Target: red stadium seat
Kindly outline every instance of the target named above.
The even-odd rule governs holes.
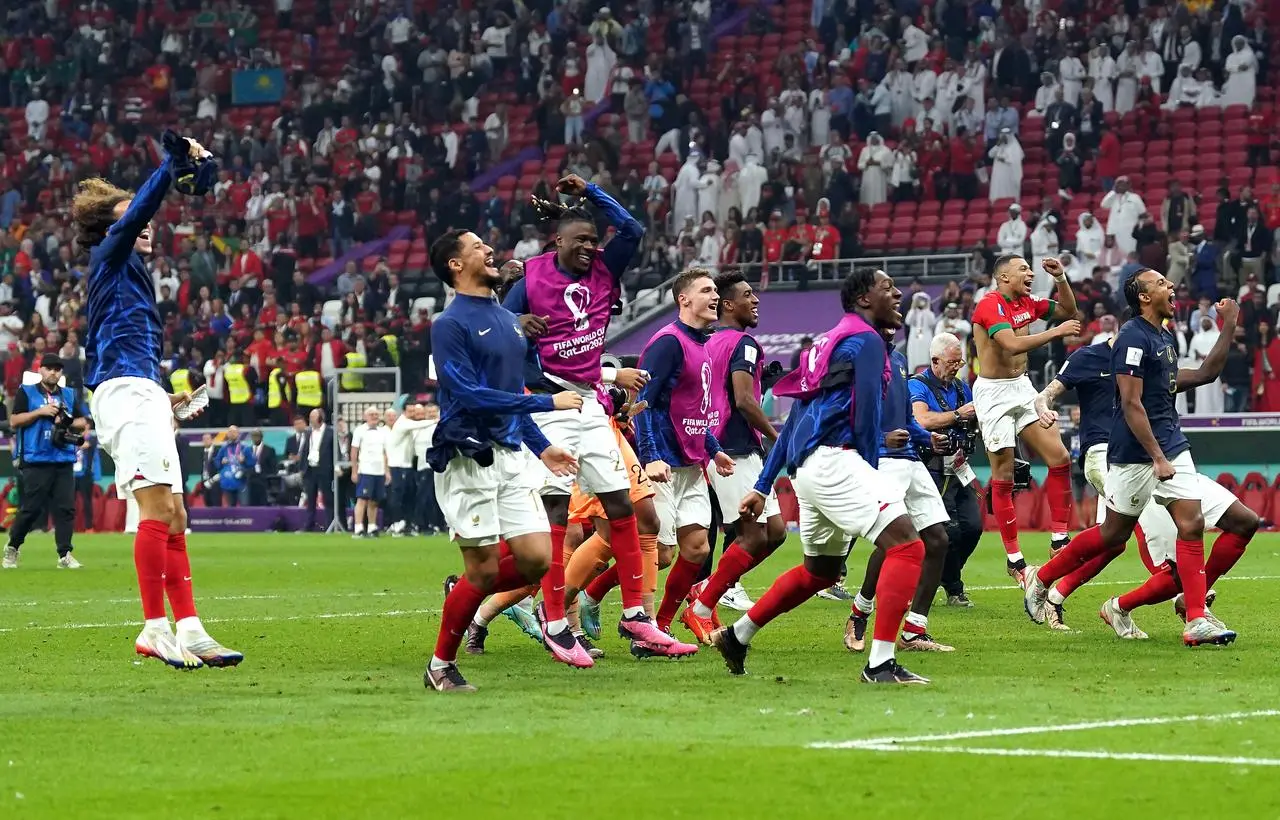
[[[1043,494],[1037,482],[1033,479],[1029,489],[1017,493],[1014,500],[1020,531],[1034,531],[1040,529],[1042,518],[1042,508],[1044,504]]]

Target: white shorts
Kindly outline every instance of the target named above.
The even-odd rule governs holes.
[[[132,498],[135,490],[158,485],[169,486],[176,495],[184,492],[184,478],[173,426],[173,410],[167,394],[159,384],[143,377],[119,377],[101,383],[93,393],[90,410],[100,445],[115,463],[117,493],[120,498]]]
[[[758,454],[752,454],[735,459],[734,473],[730,476],[722,476],[712,467],[708,467],[707,474],[712,488],[715,492],[720,507],[723,525],[728,526],[739,520],[739,507],[743,499],[751,492],[763,469],[763,458]],[[763,512],[756,522],[763,524],[770,518],[780,514],[780,508],[775,491],[771,490],[766,499]]]
[[[907,510],[914,526],[919,531],[936,524],[947,524],[950,519],[937,486],[923,463],[914,460],[894,458],[882,458],[876,470],[882,480],[894,484],[894,493],[901,493]]]
[[[1150,499],[1139,515],[1138,522],[1145,538],[1148,554],[1156,566],[1175,559],[1177,530],[1171,515],[1158,499],[1158,493],[1153,491]],[[1195,473],[1193,464],[1188,451],[1173,461],[1177,473],[1172,481],[1177,481],[1186,468],[1195,480],[1196,496],[1200,502],[1206,529],[1214,527],[1237,499],[1230,491],[1205,476]],[[1101,488],[1094,482],[1100,460],[1102,469],[1106,469],[1106,445],[1098,445],[1091,448],[1086,455],[1086,475],[1105,500],[1105,478]],[[1098,523],[1103,523],[1108,502],[1099,501],[1097,517]],[[1147,467],[1150,472],[1150,465],[1116,465],[1112,471],[1119,467]],[[1158,486],[1169,482],[1157,482]],[[1186,459],[1184,468],[1183,455]]]
[[[582,491],[591,495],[619,491],[629,491],[631,486],[626,464],[618,448],[615,432],[597,397],[593,392],[584,396],[582,409],[532,414],[532,418],[552,445],[568,450],[578,459],[579,471],[576,476],[558,477],[543,465],[539,464],[542,484],[540,492],[544,495],[571,495],[575,481]]]
[[[800,531],[804,554],[808,556],[842,556],[848,551],[850,542],[859,536],[874,542],[888,525],[898,518],[908,514],[902,495],[895,483],[884,480],[856,451],[824,446],[816,449],[797,470],[792,481],[799,507]]]
[[[1014,447],[1019,433],[1026,427],[1038,421],[1038,415],[1033,404],[1038,393],[1026,375],[1010,379],[995,379],[978,377],[973,384],[972,393],[977,422],[987,451],[992,452]]]
[[[665,546],[677,546],[677,531],[683,527],[696,525],[708,529],[712,523],[709,488],[701,466],[672,467],[670,481],[666,483],[651,482],[655,491],[654,502],[659,521],[658,543]]]
[[[494,447],[494,464],[484,468],[468,457],[457,456],[447,464],[444,472],[435,474],[436,497],[453,539],[460,547],[470,548],[497,544],[500,538],[510,539],[534,533],[550,533],[549,522],[540,496],[541,474],[534,468],[532,455],[525,448],[515,451]]]

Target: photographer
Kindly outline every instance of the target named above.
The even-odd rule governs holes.
[[[55,354],[44,354],[40,362],[38,383],[22,385],[15,396],[11,425],[15,436],[14,460],[20,467],[20,510],[10,533],[4,556],[4,567],[17,567],[18,551],[35,524],[53,515],[59,568],[77,569],[81,566],[71,554],[75,507],[75,489],[74,466],[77,448],[82,444],[86,420],[83,407],[76,404],[73,389],[58,386],[63,370],[62,360]]]
[[[976,479],[967,459],[977,446],[977,424],[969,386],[955,377],[965,362],[960,341],[954,334],[942,333],[934,337],[930,346],[930,367],[908,381],[915,419],[927,430],[947,433],[955,446],[955,452],[946,456],[922,453],[922,457],[942,495],[945,507],[952,519],[948,526],[949,548],[941,579],[949,606],[973,606],[965,592],[961,574],[963,567],[976,547],[982,534],[982,517],[976,493],[972,485]]]

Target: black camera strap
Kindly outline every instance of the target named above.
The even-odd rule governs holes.
[[[943,391],[943,386],[940,381],[935,378],[930,370],[926,370],[911,377],[926,385],[934,396],[943,412],[954,412],[958,407],[951,407]],[[958,397],[962,397],[964,393],[957,378],[952,383]]]

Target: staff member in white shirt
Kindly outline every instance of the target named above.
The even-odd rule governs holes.
[[[387,435],[386,456],[390,477],[390,484],[387,490],[386,516],[389,522],[387,529],[394,537],[403,536],[413,516],[415,493],[420,491],[413,467],[415,452],[414,431],[428,423],[422,418],[422,408],[419,403],[407,405],[402,416],[394,410],[388,410],[385,415]]]
[[[378,529],[377,522],[378,507],[385,496],[386,486],[390,475],[386,450],[387,430],[380,425],[380,413],[376,407],[369,407],[364,414],[365,424],[354,431],[351,444],[352,481],[356,486],[356,499],[353,526],[353,537],[376,537]]]
[[[417,525],[420,532],[427,534],[440,533],[446,531],[446,524],[435,494],[434,478],[430,473],[431,468],[427,461],[426,453],[431,444],[439,419],[439,407],[433,403],[421,404],[421,417],[424,425],[413,430],[413,437],[418,473],[417,485],[419,489],[416,499],[417,513]]]

